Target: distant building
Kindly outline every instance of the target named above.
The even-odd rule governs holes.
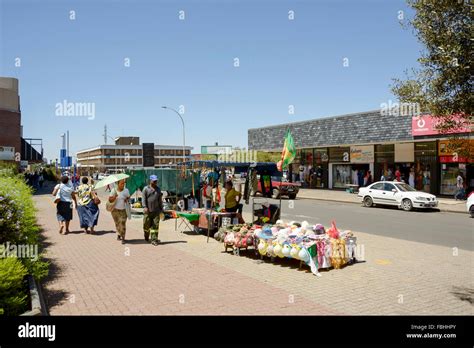
[[[15,78],[0,77],[0,161],[17,162],[20,160],[26,163],[43,162],[42,151],[37,151],[29,141],[35,140],[37,145],[42,145],[41,139],[23,139],[21,120],[21,112],[19,90],[19,81]]]
[[[93,172],[97,171],[102,172],[115,172],[119,170],[134,168],[141,168],[143,165],[143,155],[139,137],[116,137],[114,145],[102,145],[92,148],[79,151],[76,153],[78,166],[82,172]],[[154,167],[167,167],[183,161],[183,147],[178,145],[154,145],[154,156],[155,158]],[[192,147],[187,146],[185,149],[185,160],[191,159],[191,153]]]

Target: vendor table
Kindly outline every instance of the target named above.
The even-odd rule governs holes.
[[[229,224],[232,224],[232,219],[239,217],[238,213],[234,212],[217,212],[205,209],[194,209],[193,212],[199,214],[199,219],[198,228],[203,229],[207,229],[207,241],[209,241],[210,232],[220,228],[223,224],[224,218],[230,218],[231,220]]]
[[[199,219],[200,215],[196,213],[190,212],[184,212],[172,210],[168,210],[164,212],[167,213],[177,219],[177,221],[175,225],[175,231],[181,227],[183,224],[185,228],[181,230],[181,234],[182,233],[186,230],[192,231],[196,232],[199,221]],[[179,220],[179,224],[178,226],[178,222]]]

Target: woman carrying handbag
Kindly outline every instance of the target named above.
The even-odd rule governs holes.
[[[111,212],[114,220],[117,232],[117,240],[121,240],[122,244],[125,244],[126,227],[127,215],[126,206],[130,197],[129,190],[125,186],[125,179],[119,181],[116,188],[112,189],[106,206],[107,211]]]
[[[77,210],[80,222],[80,227],[84,229],[85,233],[89,234],[94,234],[94,227],[98,225],[99,212],[100,214],[99,208],[100,200],[97,195],[93,190],[91,185],[88,184],[89,180],[87,177],[82,177],[82,184],[78,187],[77,192],[78,199],[77,204]]]

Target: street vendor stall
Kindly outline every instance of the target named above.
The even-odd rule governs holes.
[[[210,205],[202,207],[205,210],[200,212],[201,216],[200,219],[199,228],[207,229],[207,233],[208,241],[211,232],[220,228],[224,219],[238,219],[242,224],[243,220],[241,215],[237,213],[231,213],[220,207],[220,195],[219,180],[223,184],[226,180],[227,169],[233,168],[234,174],[239,174],[245,177],[244,193],[241,191],[244,202],[248,205],[252,192],[252,187],[256,185],[254,181],[259,174],[262,181],[262,189],[264,197],[271,197],[271,176],[281,176],[282,174],[278,170],[275,163],[268,162],[231,162],[209,161],[190,161],[183,164],[187,167],[198,168],[204,173],[208,170],[203,188],[204,193],[209,184],[215,192],[215,196],[219,198],[214,200],[214,192],[212,193],[213,197]],[[279,213],[280,207],[277,208]]]

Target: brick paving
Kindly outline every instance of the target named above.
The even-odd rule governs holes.
[[[473,252],[383,237],[357,232],[358,241],[365,248],[365,261],[342,269],[323,272],[321,278],[314,277],[307,269],[298,269],[297,263],[279,260],[275,264],[244,253],[238,256],[223,252],[223,246],[211,238],[208,244],[205,236],[176,232],[174,221],[167,221],[161,224],[160,238],[164,244],[154,247],[144,242],[140,219],[133,219],[128,222],[127,238],[130,244],[122,245],[116,240],[111,214],[102,209],[97,235],[87,235],[79,231],[77,214],[71,224],[72,233],[65,236],[59,235],[55,218],[55,209],[50,195],[34,196],[38,209],[39,222],[43,227],[47,245],[47,256],[53,263],[52,277],[44,284],[46,300],[52,315],[98,314],[127,315],[139,314],[143,315],[160,314],[168,315],[205,314],[243,315],[262,314],[312,314],[316,315],[359,314],[474,314],[472,303],[461,299],[464,295],[472,301],[474,285],[473,268]]]

